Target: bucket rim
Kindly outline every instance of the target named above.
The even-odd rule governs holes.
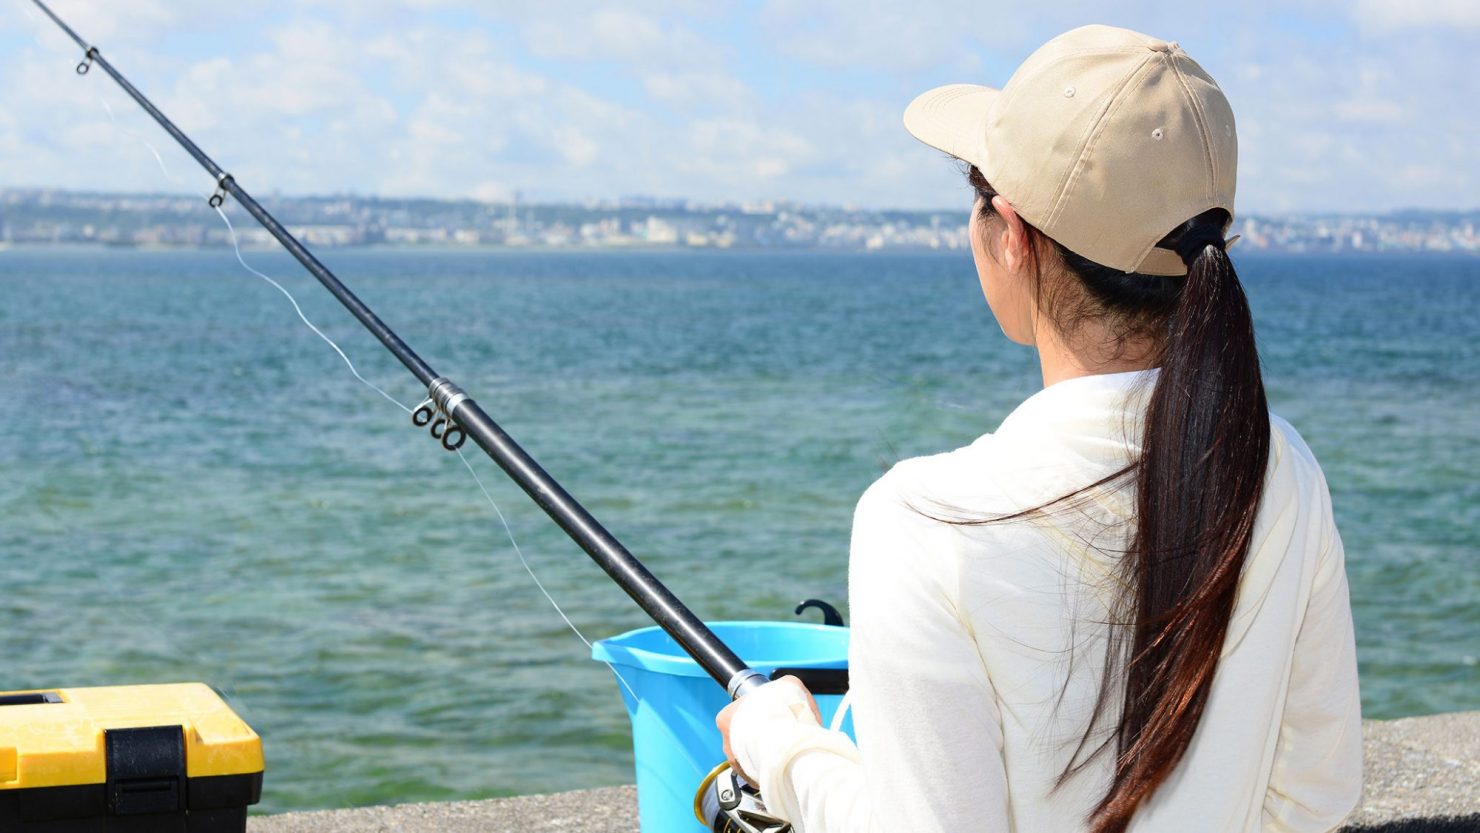
[[[690,657],[682,653],[662,653],[621,643],[662,630],[659,626],[653,625],[632,630],[593,642],[591,646],[592,659],[614,665],[677,676],[694,677],[708,677],[707,673]],[[724,639],[723,630],[737,628],[774,630],[841,635],[846,641],[849,628],[812,622],[765,620],[723,620],[704,623]],[[760,668],[790,667],[837,668],[847,667],[847,658],[834,653],[788,658],[782,662],[761,658],[747,663]]]

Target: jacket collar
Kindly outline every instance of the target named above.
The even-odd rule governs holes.
[[[1066,379],[1045,388],[1027,399],[1006,417],[995,433],[999,439],[1021,433],[1064,432],[1103,435],[1109,430],[1126,429],[1126,438],[1139,444],[1141,420],[1160,371],[1156,368],[1146,370],[1101,374]]]

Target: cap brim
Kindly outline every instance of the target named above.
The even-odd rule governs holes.
[[[953,84],[932,89],[914,99],[905,111],[903,119],[906,129],[921,142],[984,169],[989,169],[986,131],[988,114],[1000,94],[1001,90],[974,84]]]

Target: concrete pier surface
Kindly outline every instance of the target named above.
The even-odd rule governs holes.
[[[1364,726],[1366,778],[1363,801],[1343,830],[1352,833],[1480,833],[1480,711],[1386,721],[1368,721]],[[478,801],[387,806],[251,817],[247,833],[637,833],[636,788],[624,786],[562,793]]]

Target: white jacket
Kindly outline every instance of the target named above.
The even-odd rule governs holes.
[[[741,766],[756,777],[769,806],[805,833],[998,833],[1066,833],[1079,830],[1110,782],[1113,748],[1056,791],[1052,789],[1086,726],[1104,665],[1108,602],[1121,592],[1113,565],[1129,536],[1134,487],[1098,491],[1090,504],[1052,512],[1043,520],[966,526],[940,522],[1011,512],[1051,500],[1114,472],[1139,453],[1140,422],[1156,371],[1075,378],[1055,384],[1027,400],[992,434],[952,453],[903,461],[871,487],[857,505],[850,563],[851,688],[858,747],[790,707],[774,685],[743,699],[732,724],[732,743]],[[1206,710],[1183,761],[1134,817],[1132,833],[1333,831],[1360,799],[1362,754],[1357,667],[1344,561],[1323,475],[1310,451],[1291,426],[1275,417],[1266,486],[1234,613]],[[1113,725],[1120,701],[1114,696],[1105,729]]]

